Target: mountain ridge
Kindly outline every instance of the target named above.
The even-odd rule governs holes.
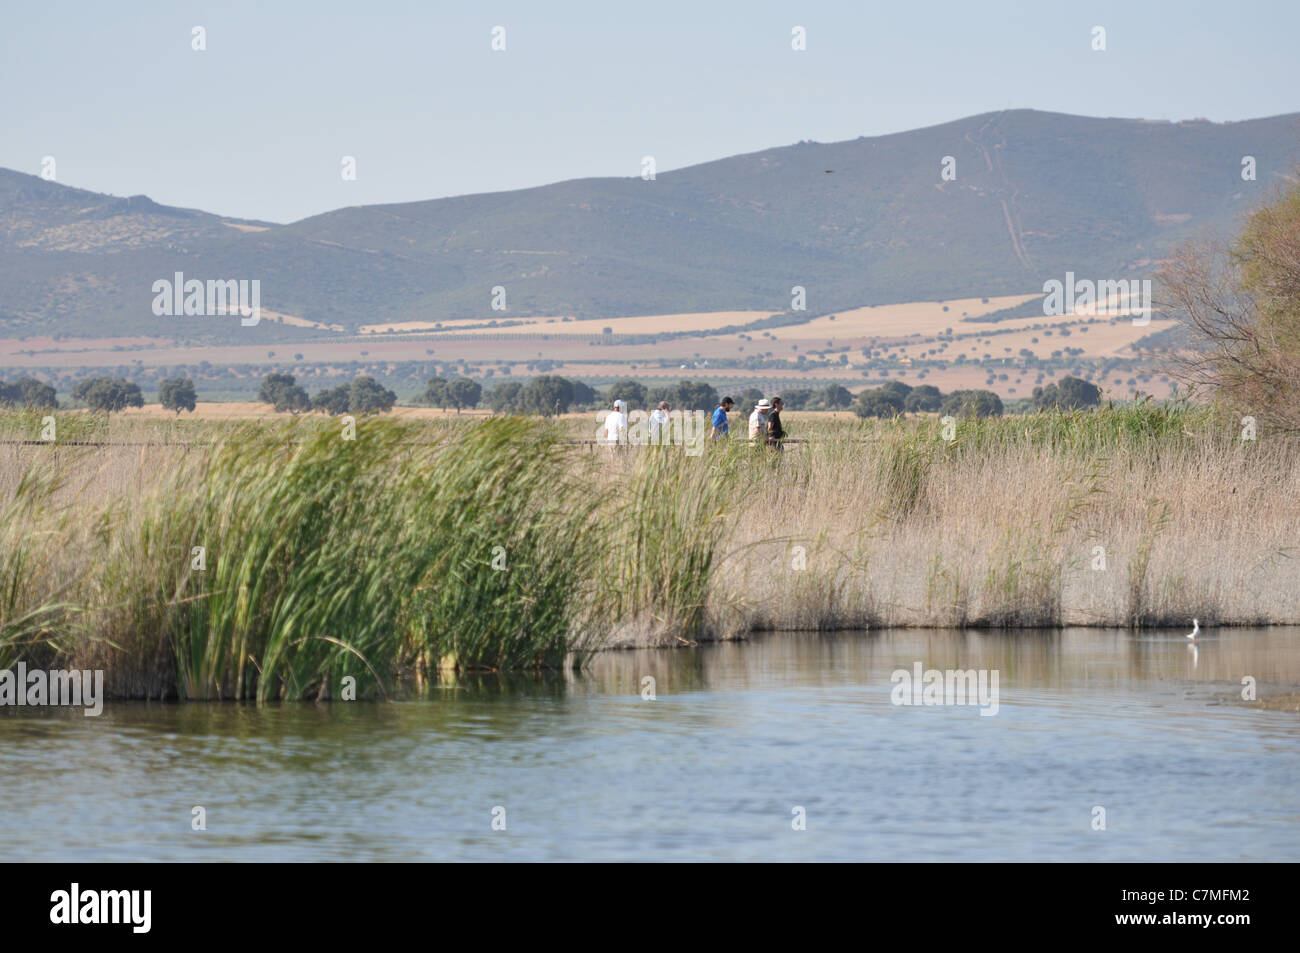
[[[1008,110],[981,114],[904,132],[825,143],[807,141],[709,161],[659,174],[650,182],[635,176],[574,179],[522,189],[340,208],[283,225],[161,205],[146,196],[115,197],[0,169],[0,334],[169,334],[210,341],[319,334],[285,327],[239,328],[221,322],[154,317],[150,309],[152,281],[182,272],[189,278],[260,278],[264,308],[350,329],[389,321],[569,315],[584,317],[727,310],[788,310],[794,285],[804,287],[809,315],[870,304],[1032,291],[1066,271],[1118,279],[1142,273],[1181,240],[1232,226],[1300,163],[1300,113],[1223,123],[1087,117],[1033,110]],[[1254,155],[1259,178],[1243,182],[1241,160]],[[491,308],[496,287],[505,288],[506,311]],[[940,177],[945,156],[955,165],[955,180]]]

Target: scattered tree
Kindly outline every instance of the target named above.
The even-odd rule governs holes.
[[[547,415],[557,412],[566,413],[573,400],[573,383],[561,376],[541,375],[530,380],[520,397],[523,411]]]
[[[582,407],[591,407],[597,405],[600,401],[600,396],[594,388],[584,382],[576,380],[572,382],[573,388],[573,406]]]
[[[834,409],[848,408],[853,402],[853,395],[848,389],[838,384],[830,384],[825,388],[823,400],[826,407]]]
[[[166,378],[160,382],[158,388],[160,404],[164,409],[173,411],[178,415],[183,411],[193,412],[196,407],[196,393],[193,381],[189,377]]]
[[[655,404],[666,399],[674,409],[711,411],[717,404],[719,396],[715,388],[704,382],[695,382],[684,380],[677,384],[658,388],[648,394],[648,404]]]
[[[780,395],[787,409],[792,411],[812,409],[817,402],[817,396],[810,388],[794,388],[787,390],[783,390]]]
[[[452,403],[452,399],[447,380],[439,375],[429,379],[423,398],[423,402],[430,406],[435,406],[445,411]]]
[[[938,388],[932,385],[918,385],[911,389],[904,399],[904,409],[911,413],[938,411],[942,404],[943,396]]]
[[[889,418],[901,415],[904,410],[904,399],[897,392],[882,387],[867,389],[860,392],[853,406],[854,413],[861,417]]]
[[[92,377],[78,383],[72,393],[74,399],[83,402],[92,410],[102,410],[108,413],[120,411],[128,407],[143,407],[143,398],[139,386],[122,378]]]
[[[348,413],[360,414],[382,413],[391,410],[397,399],[396,393],[380,385],[373,377],[362,375],[353,380],[349,389]]]
[[[959,390],[950,393],[943,400],[940,407],[941,414],[959,417],[982,417],[1001,416],[1004,410],[1002,402],[996,393],[985,390]]]
[[[646,408],[647,392],[645,386],[634,380],[622,380],[614,383],[608,388],[609,398],[609,403],[616,399],[623,399],[627,404],[629,409],[642,409]]]
[[[288,412],[295,414],[311,410],[311,401],[304,389],[295,383],[295,377],[291,375],[272,372],[264,378],[259,391],[258,401],[271,404],[275,412]]]
[[[1075,409],[1097,406],[1100,402],[1101,391],[1096,386],[1089,382],[1076,377],[1066,376],[1057,383],[1050,383],[1044,387],[1034,387],[1032,394],[1032,401],[1034,408],[1039,410],[1054,409]]]
[[[348,385],[339,385],[320,392],[311,400],[312,409],[334,416],[348,413],[350,404],[350,389]]]
[[[474,408],[479,404],[482,394],[482,386],[469,378],[459,378],[449,384],[449,391],[450,399],[456,408],[458,415],[462,408]]]
[[[11,383],[0,382],[0,405],[36,409],[57,409],[57,399],[55,387],[30,377],[22,377]]]
[[[512,381],[498,385],[488,393],[488,405],[494,413],[508,413],[520,411],[519,397],[524,388],[522,384],[516,381]]]

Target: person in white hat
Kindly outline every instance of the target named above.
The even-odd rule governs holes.
[[[620,399],[613,401],[613,410],[606,416],[604,426],[605,442],[613,446],[627,443],[628,422],[626,411],[626,403]]]
[[[761,437],[765,439],[767,428],[767,418],[772,406],[768,399],[764,398],[759,400],[749,418],[749,438],[751,442],[756,441]]]
[[[671,418],[670,417],[670,404],[666,401],[660,401],[656,409],[650,413],[648,422],[649,426],[649,444],[658,445],[668,442]]]

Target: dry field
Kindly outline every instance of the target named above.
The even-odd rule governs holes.
[[[445,322],[410,322],[361,326],[363,335],[391,332],[431,331],[438,327],[462,334],[477,336],[505,334],[514,335],[547,334],[586,337],[602,334],[607,326],[615,334],[642,334],[701,331],[742,324],[771,316],[771,312],[755,311],[725,311],[718,312],[619,317],[597,320],[576,320],[559,317],[533,319],[507,328],[478,328],[474,326],[484,323],[483,319],[450,320]],[[504,313],[502,319],[510,319]]]
[[[180,347],[159,338],[0,341],[0,361],[11,373],[38,367],[114,367],[137,362],[142,367],[169,367],[207,362],[218,368],[241,368],[236,377],[260,377],[260,368],[290,371],[305,380],[329,377],[340,365],[356,362],[373,366],[407,362],[468,363],[480,368],[513,364],[517,378],[528,375],[524,363],[550,361],[557,372],[575,379],[607,380],[626,376],[658,381],[687,377],[733,386],[742,381],[764,389],[883,376],[867,367],[866,348],[896,363],[887,375],[913,384],[924,381],[946,390],[987,386],[1005,397],[1025,396],[1038,378],[1014,369],[1024,363],[1023,348],[1042,360],[1066,348],[1080,348],[1079,362],[1138,357],[1134,343],[1171,325],[1157,316],[1147,326],[1135,326],[1127,316],[1112,320],[1084,314],[1009,319],[993,324],[964,320],[1031,300],[1034,295],[1011,295],[982,300],[974,298],[857,308],[797,325],[722,335],[702,333],[768,316],[761,312],[724,312],[611,318],[593,321],[535,320],[517,327],[417,333],[378,333],[291,343]],[[1009,380],[985,384],[988,368],[949,366],[922,377],[907,366],[913,362],[954,358],[961,353],[972,361],[1009,362],[995,370],[1009,374]],[[781,370],[717,366],[722,362],[753,359],[795,361],[802,355],[809,357],[808,367]],[[629,343],[619,336],[685,332],[685,336],[657,343]],[[1159,398],[1167,395],[1167,387],[1152,380],[1141,387]],[[267,312],[268,317],[302,325],[302,319]],[[1130,391],[1106,382],[1120,397]],[[475,323],[447,321],[444,328]]]
[[[250,401],[212,402],[198,401],[194,412],[185,412],[179,415],[174,412],[163,409],[160,404],[147,404],[141,408],[129,408],[114,415],[125,424],[138,420],[159,419],[186,421],[194,419],[205,420],[251,420],[284,421],[288,415],[275,413],[268,404]],[[469,419],[491,416],[491,412],[485,409],[463,410],[459,414],[454,410],[418,407],[399,407],[394,408],[387,416],[404,420],[427,420],[459,417]]]

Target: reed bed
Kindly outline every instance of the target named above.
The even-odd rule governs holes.
[[[1213,624],[1300,623],[1300,446],[1277,435],[1243,443],[1234,426],[1201,410],[1131,407],[958,423],[955,440],[943,441],[938,420],[875,425],[866,443],[845,441],[811,445],[784,458],[774,505],[738,522],[730,545],[747,553],[714,592],[714,616],[734,632],[752,619],[771,629],[914,625],[991,627],[1079,625],[1189,626],[1193,616]],[[746,607],[761,577],[779,582],[782,597],[768,596],[763,606]],[[796,569],[788,553],[795,544],[804,547],[806,568]]]
[[[67,446],[68,434],[123,437],[113,424],[58,414],[59,442],[0,447],[0,668],[17,663],[103,669],[115,696],[254,700],[337,697],[353,679],[358,697],[384,695],[401,677],[436,678],[443,672],[559,666],[601,648],[738,637],[755,630],[897,626],[1134,626],[1300,623],[1300,446],[1276,435],[1242,442],[1235,428],[1199,409],[1138,407],[960,422],[948,440],[938,420],[831,421],[799,434],[810,441],[777,454],[736,440],[693,457],[676,447],[594,451],[571,443],[564,426],[519,417],[446,423],[359,419],[354,440],[343,440],[339,421],[320,418],[203,427],[198,421],[115,446]],[[0,414],[0,434],[27,433],[39,420]]]

